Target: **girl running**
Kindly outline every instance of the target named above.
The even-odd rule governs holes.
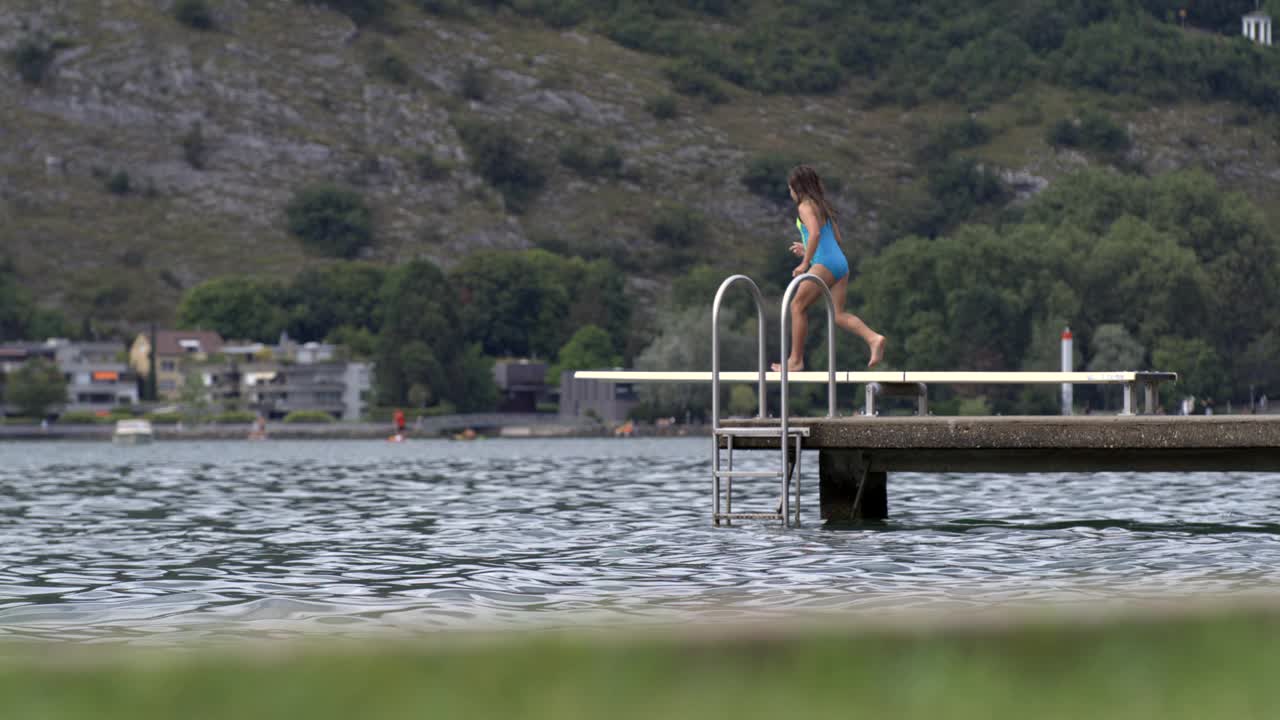
[[[799,217],[796,222],[802,240],[791,244],[791,252],[803,260],[793,271],[793,278],[805,273],[817,275],[832,292],[836,324],[860,337],[869,345],[870,357],[867,367],[875,367],[883,357],[886,338],[869,328],[860,318],[844,310],[849,274],[848,262],[840,246],[840,232],[837,222],[837,213],[826,198],[823,183],[812,167],[802,164],[792,170],[788,179],[790,194],[797,207]],[[804,368],[803,350],[807,329],[807,309],[820,295],[820,288],[806,282],[797,289],[790,309],[792,332],[788,371],[798,371]],[[773,363],[773,370],[780,370],[779,364]]]

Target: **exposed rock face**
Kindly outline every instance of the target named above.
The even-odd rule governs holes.
[[[1051,183],[1047,178],[1035,175],[1025,170],[1004,170],[999,173],[1001,179],[1013,192],[1017,201],[1024,202],[1045,189]]]
[[[196,32],[183,27],[153,3],[102,0],[27,0],[0,10],[0,48],[9,52],[28,39],[62,44],[38,85],[23,83],[9,62],[0,71],[0,126],[11,139],[0,150],[5,198],[18,203],[18,224],[59,211],[44,204],[54,192],[72,192],[82,206],[117,216],[119,200],[101,192],[100,178],[123,170],[133,188],[147,192],[151,211],[188,220],[190,226],[159,242],[178,276],[189,275],[193,281],[215,274],[248,270],[290,270],[308,260],[284,231],[282,210],[296,190],[311,182],[330,181],[356,186],[377,209],[379,244],[374,256],[391,260],[422,254],[443,261],[469,247],[526,247],[529,243],[519,221],[488,209],[494,198],[470,169],[443,97],[422,89],[457,72],[433,53],[413,60],[427,71],[403,85],[378,80],[368,69],[367,48],[358,45],[354,26],[342,15],[290,2],[221,2],[216,32]],[[267,267],[245,268],[242,262],[214,264],[188,273],[183,240],[220,244],[229,231]],[[18,227],[3,237],[28,275],[53,278],[76,265],[70,252],[41,259],[17,237]],[[64,227],[67,249],[131,243],[145,224],[110,239],[96,235],[106,228]],[[421,181],[414,159],[423,154],[451,164],[450,175],[431,182]],[[201,167],[184,156],[184,139],[199,128]],[[607,117],[585,97],[574,93],[568,111]],[[537,80],[508,73],[503,82],[532,86]],[[201,226],[221,226],[220,233],[200,232]],[[39,167],[40,182],[30,181]]]

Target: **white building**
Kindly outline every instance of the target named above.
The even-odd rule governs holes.
[[[1259,10],[1248,14],[1243,17],[1243,35],[1247,38],[1256,43],[1266,46],[1272,46],[1272,18],[1267,14]]]

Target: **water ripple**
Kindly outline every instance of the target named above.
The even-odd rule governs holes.
[[[90,444],[8,444],[0,447],[0,636],[153,643],[235,634],[281,635],[629,621],[716,622],[803,612],[868,612],[1107,600],[1271,589],[1280,577],[1280,531],[1273,474],[1142,474],[946,475],[896,474],[890,478],[890,521],[846,528],[823,528],[817,520],[816,481],[808,479],[803,500],[808,525],[790,532],[763,522],[712,529],[707,520],[707,440],[496,441],[483,442],[176,443],[129,449]],[[739,482],[734,507],[768,509],[774,500],[772,484]],[[768,470],[773,456],[742,454],[739,463]]]

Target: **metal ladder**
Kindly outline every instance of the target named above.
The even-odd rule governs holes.
[[[713,444],[712,473],[712,521],[715,526],[738,519],[778,520],[788,527],[792,524],[789,489],[793,475],[795,479],[794,524],[800,525],[800,468],[802,452],[802,438],[809,436],[809,428],[790,426],[788,402],[789,390],[787,361],[790,343],[790,308],[796,290],[806,281],[816,282],[825,296],[828,319],[828,417],[834,417],[836,404],[834,310],[830,291],[818,276],[807,273],[793,279],[787,288],[781,304],[781,379],[780,421],[777,426],[723,427],[720,423],[720,362],[719,317],[722,300],[728,288],[737,283],[745,283],[753,295],[758,315],[758,339],[757,343],[759,419],[767,418],[765,347],[766,332],[763,298],[757,284],[745,275],[732,275],[722,283],[715,297],[712,315],[712,418]],[[781,481],[780,498],[775,512],[733,513],[732,508],[732,483],[734,478],[771,478]],[[732,468],[735,437],[778,438],[781,455],[781,466],[779,471],[743,471]],[[721,465],[721,443],[723,439],[728,453],[726,468]],[[725,480],[725,509],[721,513],[721,479]]]

